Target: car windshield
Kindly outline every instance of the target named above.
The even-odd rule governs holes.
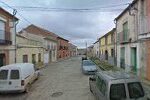
[[[130,98],[133,99],[140,98],[144,96],[144,92],[142,87],[140,83],[139,82],[136,82],[132,83],[128,83],[128,87],[129,93]]]
[[[110,88],[110,100],[118,100],[125,99],[126,98],[125,85],[123,84],[112,84]]]
[[[0,80],[7,80],[8,74],[8,70],[1,70],[0,73]]]
[[[89,66],[94,65],[94,63],[90,61],[84,61],[83,64],[85,66]]]

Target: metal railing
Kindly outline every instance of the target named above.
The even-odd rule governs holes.
[[[122,43],[129,42],[129,29],[125,29],[127,30],[123,30],[122,32],[118,33],[118,39],[117,39],[119,43]]]
[[[3,30],[0,30],[0,45],[11,45],[12,43],[10,36],[10,32],[7,32]]]

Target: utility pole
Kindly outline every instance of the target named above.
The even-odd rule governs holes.
[[[87,41],[86,43],[86,59],[87,57]]]

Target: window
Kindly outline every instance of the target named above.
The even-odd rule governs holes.
[[[111,34],[111,44],[115,43],[114,42],[114,34]]]
[[[11,70],[10,80],[11,79],[19,79],[19,70]]]
[[[105,45],[107,45],[107,35],[105,38]]]
[[[23,55],[23,63],[27,63],[28,61],[28,55]]]
[[[129,33],[128,35],[128,22],[125,22],[123,25],[123,32],[122,36],[123,34],[122,38],[123,40],[121,41],[126,42],[127,41]]]
[[[104,96],[105,94],[106,88],[106,84],[104,80],[103,80],[98,77],[97,76],[96,83],[96,84],[98,88],[101,92]]]
[[[5,22],[1,20],[0,21],[0,39],[4,40],[5,38]]]
[[[115,50],[111,49],[111,57],[114,57],[114,51]]]
[[[7,80],[8,74],[8,70],[1,70],[0,73],[0,80]]]
[[[38,62],[41,62],[41,53],[39,53],[38,56]]]
[[[128,85],[129,95],[131,99],[136,99],[142,97],[144,97],[144,92],[142,87],[140,83],[139,82],[136,82],[132,83],[128,83]]]
[[[55,57],[55,51],[53,51],[53,57]]]
[[[36,62],[36,54],[32,54],[32,63],[35,64]]]
[[[112,84],[110,88],[110,100],[118,100],[125,99],[126,98],[125,85],[123,84]]]

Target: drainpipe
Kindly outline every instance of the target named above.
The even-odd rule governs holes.
[[[15,8],[13,11],[13,27],[11,28],[15,28],[14,32],[15,30],[15,64],[17,62],[16,59],[17,55],[16,54],[17,47],[16,40],[16,36],[17,32],[16,31],[16,27],[18,23],[18,20],[16,23],[15,18],[16,13],[17,15],[17,10]]]
[[[138,7],[137,9],[134,5],[133,7],[133,9],[130,3],[129,14],[129,15],[134,17],[134,29],[135,41],[137,41],[138,44],[138,15],[137,11],[138,13]],[[138,63],[138,59],[136,59],[137,61],[136,62]],[[131,11],[134,11],[132,14]],[[136,49],[137,50],[138,50],[137,46]],[[137,64],[136,67],[137,69]],[[135,14],[137,13],[137,15]],[[136,11],[136,12],[135,13],[135,11]],[[138,52],[137,51],[137,53],[138,53]],[[137,54],[136,53],[136,55],[137,55]]]
[[[115,31],[114,44],[114,52],[115,50],[114,55],[114,64],[117,65],[117,24],[116,19],[114,20],[115,28],[116,28]]]

